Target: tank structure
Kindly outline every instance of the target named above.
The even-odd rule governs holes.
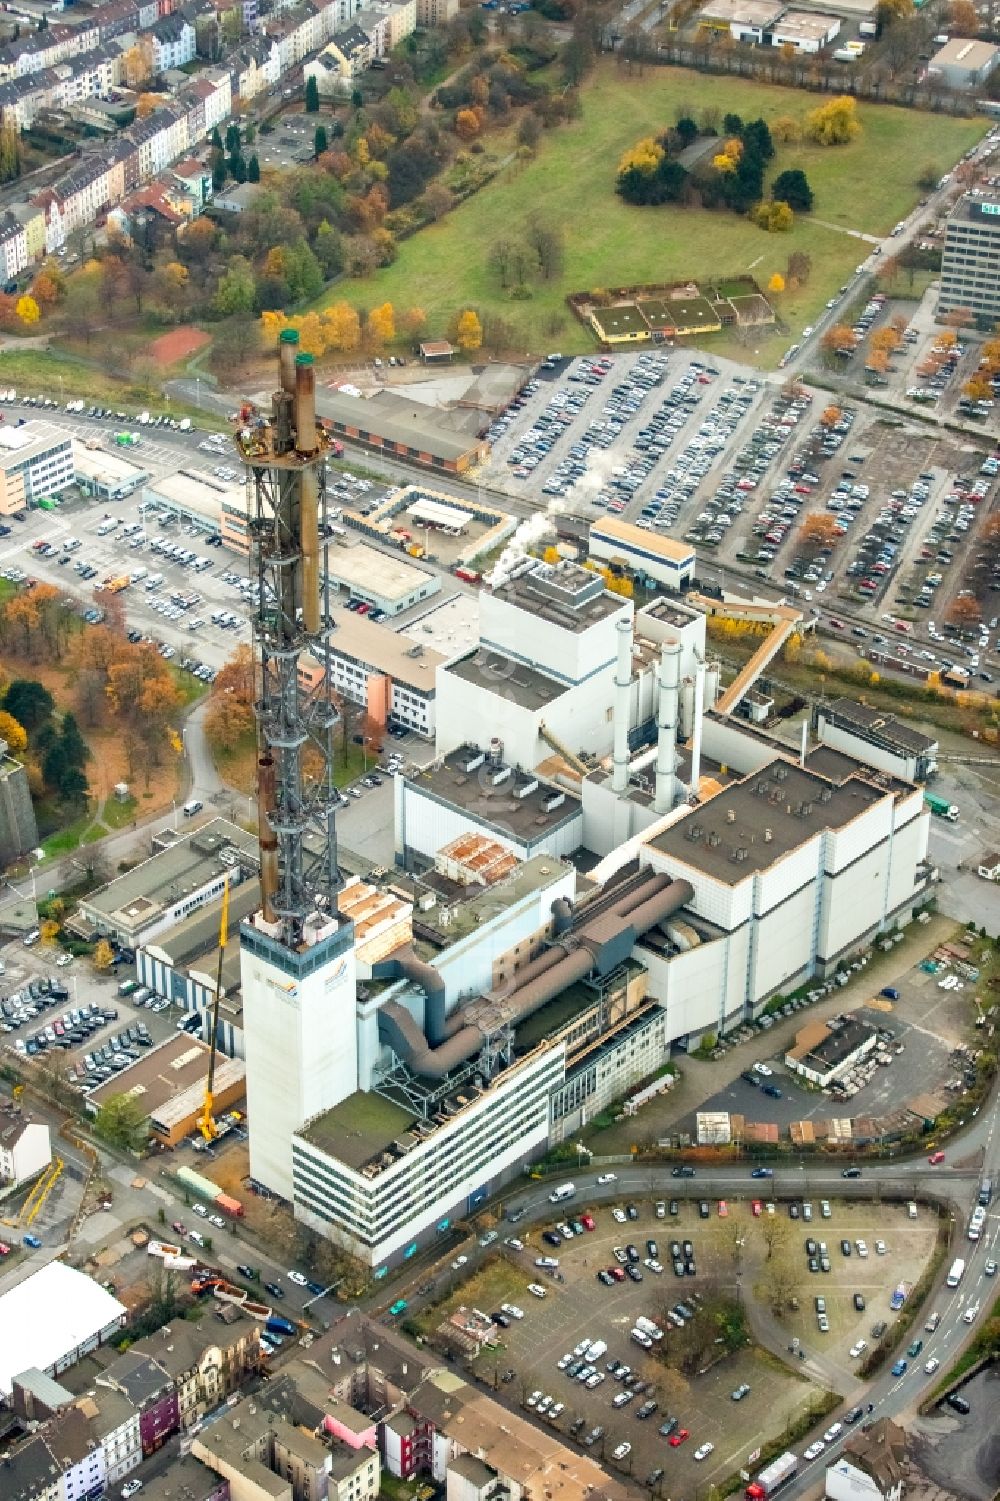
[[[298,667],[306,654],[324,663],[330,626],[325,466],[333,445],[316,416],[313,356],[298,351],[298,332],[285,329],[279,341],[280,388],[273,393],[269,415],[248,404],[241,410],[236,441],[247,470],[250,567],[258,586],[258,603],[252,623],[257,692],[255,707],[258,741],[257,791],[263,919],[279,942],[295,950],[302,944],[305,920],[318,910],[332,913],[341,878],[338,866],[335,813],[339,798],[333,782],[333,731],[338,719],[327,674],[314,689],[303,688]]]

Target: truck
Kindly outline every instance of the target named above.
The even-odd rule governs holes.
[[[223,1191],[217,1184],[186,1166],[181,1166],[176,1173],[177,1178],[199,1198],[213,1205],[222,1212],[234,1218],[244,1217],[244,1210],[241,1202]],[[234,1111],[229,1119],[238,1118],[238,1114]]]
[[[992,1180],[986,1176],[981,1182],[978,1193],[977,1202],[979,1206],[987,1207],[991,1204],[993,1192]]]
[[[576,1191],[574,1183],[565,1183],[556,1187],[549,1195],[549,1202],[554,1203],[559,1203],[574,1196]]]
[[[950,1288],[957,1288],[962,1280],[965,1270],[965,1261],[961,1258],[956,1258],[949,1271],[947,1279],[947,1286]]]
[[[953,822],[959,821],[959,810],[957,806],[934,794],[924,791],[924,802],[934,816],[938,816]]]
[[[786,1451],[765,1467],[745,1489],[746,1501],[766,1501],[797,1474],[798,1456],[790,1451]]]
[[[463,581],[475,584],[481,583],[481,574],[477,571],[467,567],[456,567],[454,571],[457,578]]]
[[[290,1336],[295,1334],[297,1327],[288,1319],[274,1313],[265,1321],[265,1331],[270,1334]]]

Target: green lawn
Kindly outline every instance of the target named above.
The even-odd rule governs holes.
[[[613,191],[617,162],[627,145],[672,123],[683,106],[696,113],[709,106],[771,121],[781,114],[802,117],[820,100],[795,90],[652,67],[641,77],[625,77],[607,60],[582,91],[583,118],[544,136],[537,158],[525,167],[513,167],[438,223],[401,244],[397,261],[368,280],[340,282],[323,296],[323,303],[344,298],[365,308],[387,299],[400,309],[417,304],[427,312],[429,335],[445,334],[454,313],[468,306],[505,316],[515,327],[518,348],[536,351],[551,345],[577,351],[593,347],[592,339],[563,305],[568,291],[690,277],[751,273],[762,283],[785,267],[790,250],[802,249],[812,257],[813,273],[807,288],[781,298],[781,313],[795,332],[811,319],[871,248],[854,237],[815,220],[882,235],[920,199],[915,177],[927,161],[943,173],[984,132],[988,124],[866,104],[859,106],[862,136],[848,147],[780,147],[772,170],[802,167],[813,185],[816,201],[813,216],[799,216],[790,233],[769,235],[734,215],[675,207],[637,208],[623,204]],[[490,245],[503,236],[516,235],[533,213],[564,230],[565,270],[561,280],[535,285],[530,301],[510,301],[488,266]],[[758,345],[761,363],[774,363],[789,339],[776,335]]]
[[[147,386],[139,382],[115,378],[84,357],[34,347],[24,348],[9,347],[0,351],[0,385],[14,387],[20,394],[31,395],[44,394],[62,403],[74,397],[128,411],[147,408],[154,413],[167,413],[177,418],[187,415],[196,425],[207,430],[226,430],[227,424],[219,417],[177,401],[166,400],[158,384]]]

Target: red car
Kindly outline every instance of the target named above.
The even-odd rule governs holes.
[[[186,1236],[187,1230],[184,1224],[179,1221],[172,1222],[171,1229],[180,1236]]]
[[[678,1447],[689,1438],[690,1434],[686,1428],[682,1428],[670,1436],[669,1443],[671,1447]]]
[[[580,1219],[586,1231],[593,1231],[595,1228],[595,1222],[592,1216],[586,1213],[580,1216]]]
[[[609,1267],[608,1270],[617,1282],[623,1282],[625,1279],[625,1271],[621,1266],[615,1265],[616,1266]]]
[[[762,1202],[758,1199],[754,1199],[752,1202],[752,1212],[754,1217],[760,1217],[762,1213]]]
[[[718,1203],[718,1213],[719,1217],[728,1217],[728,1208],[726,1200],[720,1200]]]
[[[940,1150],[931,1154],[928,1159],[930,1165],[939,1165],[945,1161],[945,1152]]]

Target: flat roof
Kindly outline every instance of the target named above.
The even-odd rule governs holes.
[[[601,575],[572,562],[561,562],[556,564],[540,563],[534,568],[507,578],[493,588],[493,596],[547,622],[578,634],[613,615],[627,613],[627,600],[607,590]]]
[[[337,392],[317,392],[317,411],[337,425],[357,431],[364,441],[366,435],[373,435],[389,443],[401,445],[446,461],[458,461],[479,451],[480,441],[435,422],[431,411],[426,404],[410,400],[408,409],[403,409],[399,402],[393,403],[395,410],[379,409],[379,402]],[[403,396],[401,390],[393,394]]]
[[[12,469],[41,456],[57,446],[71,446],[71,433],[48,421],[30,419],[19,426],[14,424],[0,426],[0,470]]]
[[[705,618],[701,612],[661,595],[657,597],[637,612],[635,621],[636,631],[640,632],[643,619],[649,617],[682,630],[690,626],[698,620]]]
[[[231,862],[222,858],[223,854],[238,852],[256,868],[259,862],[258,834],[247,832],[228,820],[216,818],[203,825],[189,835],[179,839],[168,848],[152,855],[135,868],[88,895],[81,903],[83,910],[119,920],[124,924],[136,925],[151,921],[165,907],[181,899],[185,893],[205,885],[216,875],[232,868]]]
[[[1000,199],[995,194],[975,197],[966,194],[955,206],[949,215],[948,222],[959,221],[975,224],[996,232],[1000,232]]]
[[[559,785],[522,772],[513,772],[504,782],[494,785],[489,777],[483,778],[476,764],[484,754],[477,747],[467,745],[449,753],[441,760],[407,778],[407,785],[418,792],[428,794],[485,824],[498,824],[515,837],[526,842],[535,840],[576,816],[581,810],[581,799]],[[547,809],[545,804],[559,798],[558,805]]]
[[[345,548],[331,547],[328,551],[330,577],[350,586],[359,586],[392,602],[399,601],[432,581],[439,583],[437,576],[399,557],[394,557],[362,542],[357,542]]]
[[[148,481],[145,488],[152,499],[162,499],[173,505],[217,522],[224,504],[244,513],[246,512],[246,493],[244,485],[221,480],[206,471],[183,470]]]
[[[777,756],[773,761],[718,793],[650,841],[653,847],[684,865],[692,866],[727,885],[733,885],[766,868],[824,830],[842,828],[888,793],[855,775],[839,784]]]
[[[893,746],[920,753],[926,752],[937,746],[938,741],[902,722],[892,713],[876,709],[848,697],[841,697],[822,707],[821,713],[837,716]]]
[[[0,1296],[0,1327],[4,1330],[0,1343],[0,1392],[9,1397],[14,1376],[30,1368],[43,1370],[58,1363],[69,1353],[124,1317],[127,1308],[90,1277],[55,1259]]]
[[[649,336],[648,325],[633,303],[619,306],[593,308],[592,317],[605,335],[614,336],[636,332]]]
[[[398,634],[413,642],[429,647],[447,659],[471,650],[479,641],[479,598],[477,594],[460,591],[450,597],[435,603],[422,614],[403,625]]]
[[[774,34],[779,35],[785,34],[824,40],[831,30],[841,25],[840,17],[828,14],[798,11],[787,11],[773,27]]]
[[[838,1028],[834,1029],[827,1024],[825,1036],[800,1055],[800,1061],[808,1066],[813,1065],[818,1071],[829,1070],[838,1066],[848,1059],[876,1033],[876,1027],[855,1018],[851,1018]]]
[[[930,70],[946,67],[963,67],[971,71],[977,71],[997,61],[1000,49],[992,42],[959,38],[952,38],[933,55],[928,66]]]
[[[75,472],[93,480],[111,479],[138,482],[147,476],[146,471],[131,463],[119,454],[102,448],[90,449],[79,439],[74,439],[72,445]]]
[[[388,626],[348,610],[336,612],[334,628],[328,638],[328,651],[354,661],[372,671],[387,674],[392,680],[413,688],[428,696],[433,696],[437,667],[446,661],[444,656],[419,641],[395,632]],[[377,583],[371,583],[372,590],[380,593]]]
[[[656,555],[673,564],[695,563],[695,551],[693,547],[663,535],[642,529],[613,517],[605,517],[595,522],[591,527],[591,538],[595,536],[612,543],[620,542],[635,549]]]
[[[399,1136],[409,1130],[415,1120],[414,1112],[404,1108],[378,1093],[357,1091],[301,1128],[297,1135],[357,1171]]]
[[[481,649],[446,666],[443,670],[452,673],[461,680],[480,686],[486,686],[493,694],[530,710],[544,708],[570,690],[568,685],[551,678],[516,660],[492,649]]]
[[[782,15],[785,6],[778,0],[710,0],[699,13],[699,17],[732,24],[743,24],[748,26],[761,27],[770,25]]]
[[[200,1039],[184,1033],[176,1033],[161,1044],[144,1053],[133,1063],[102,1084],[88,1096],[87,1106],[99,1108],[112,1096],[124,1094],[135,1099],[147,1117],[173,1121],[179,1113],[170,1107],[190,1089],[203,1089],[207,1076],[210,1047]],[[242,1060],[220,1057],[216,1064],[215,1092],[220,1095],[246,1075]]]

